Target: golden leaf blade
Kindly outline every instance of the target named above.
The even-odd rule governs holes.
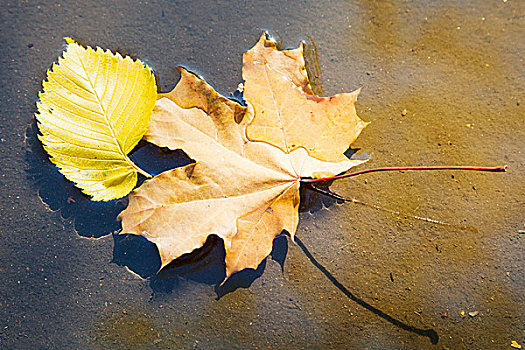
[[[47,74],[47,80],[43,82],[43,92],[39,94],[38,111],[36,116],[41,134],[39,137],[50,156],[50,159],[69,180],[73,182],[85,193],[91,196],[93,200],[109,200],[126,196],[137,183],[137,172],[150,176],[135,165],[126,155],[136,146],[146,131],[156,98],[156,85],[151,70],[139,61],[103,50],[82,47],[67,37],[68,46],[63,55]]]
[[[273,43],[263,34],[258,43],[243,55],[243,77],[245,81],[244,96],[254,107],[256,117],[246,130],[250,140],[269,142],[287,153],[303,146],[312,157],[326,161],[341,161],[347,159],[343,154],[355,140],[366,125],[356,114],[355,104],[360,90],[330,97],[319,97],[313,94],[307,78],[304,66],[303,46],[293,50],[278,51]]]
[[[162,261],[162,267],[178,257],[202,246],[209,234],[215,234],[223,239],[226,251],[226,276],[246,268],[256,268],[271,251],[273,239],[285,229],[294,237],[298,221],[299,185],[301,177],[308,177],[318,173],[337,174],[363,162],[348,160],[336,163],[330,163],[312,158],[304,148],[299,148],[288,154],[268,143],[249,141],[246,136],[246,126],[253,116],[253,106],[242,107],[217,94],[213,88],[188,71],[181,70],[181,79],[173,91],[157,101],[145,139],[159,146],[183,150],[198,163],[165,172],[146,182],[131,193],[129,205],[119,216],[122,221],[123,233],[141,235],[157,245]]]

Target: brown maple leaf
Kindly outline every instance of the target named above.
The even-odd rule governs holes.
[[[278,51],[263,37],[256,46],[245,55],[244,77],[246,81],[247,108],[221,96],[209,85],[181,67],[181,79],[173,91],[160,97],[156,104],[145,139],[159,146],[183,150],[198,163],[167,171],[146,182],[131,194],[129,205],[119,216],[122,221],[123,233],[141,235],[157,245],[163,267],[173,260],[202,246],[211,233],[223,238],[226,252],[226,277],[245,268],[256,268],[271,251],[273,239],[284,230],[288,231],[293,239],[298,222],[299,186],[302,178],[328,176],[340,173],[365,161],[349,160],[342,155],[365,125],[355,114],[355,100],[357,93],[338,95],[332,98],[322,98],[312,95],[304,69],[302,46],[295,50]],[[278,82],[265,86],[256,76],[259,69]],[[344,137],[338,136],[339,132],[349,132]],[[276,96],[277,92],[285,94],[286,98]],[[246,127],[254,131],[247,135]],[[344,124],[345,117],[351,128]],[[254,142],[251,137],[263,140]],[[272,109],[268,106],[273,103],[276,107]],[[315,115],[309,113],[313,107]],[[330,145],[321,144],[320,139]]]

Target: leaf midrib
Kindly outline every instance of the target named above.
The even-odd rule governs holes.
[[[122,157],[125,162],[135,171],[140,173],[146,177],[151,177],[151,175],[140,168],[132,162],[122,148],[122,146],[119,142],[112,125],[108,118],[107,112],[97,92],[91,79],[85,66],[81,56],[77,53],[76,55],[80,63],[85,74],[85,78],[88,82],[96,99],[105,121],[110,131],[112,137],[117,147],[118,152]],[[104,92],[106,91],[107,85],[107,80],[108,78],[106,74],[106,83],[104,86]],[[100,65],[97,65],[97,75],[99,69]],[[126,74],[129,74],[129,69],[126,69]],[[106,59],[104,51],[102,57]],[[119,61],[118,59],[116,63],[118,68]],[[122,93],[119,99],[119,103],[122,96]],[[140,74],[138,70],[136,74]],[[95,50],[92,51],[96,52]],[[127,82],[127,76],[126,79]]]
[[[84,71],[86,79],[89,83],[93,93],[97,101],[96,101],[100,108],[105,121],[110,131],[111,135],[117,146],[119,152],[128,163],[132,166],[134,165],[124,153],[120,144],[117,139],[112,125],[109,121],[107,114],[107,112],[104,107],[99,96],[98,95],[94,85],[90,77],[82,59],[78,54],[77,56]],[[99,67],[97,64],[97,75]],[[107,85],[107,81],[105,87],[105,89]],[[117,66],[118,68],[118,61]]]
[[[136,213],[142,212],[150,210],[155,210],[162,207],[167,207],[180,205],[195,204],[195,203],[212,201],[225,200],[244,197],[249,196],[255,196],[261,193],[268,192],[276,188],[284,185],[288,185],[285,190],[275,197],[279,197],[283,193],[291,188],[296,182],[300,181],[296,179],[292,179],[294,180],[284,181],[281,183],[263,190],[251,192],[239,195],[234,195],[222,197],[215,197],[203,199],[198,199],[187,201],[181,202],[177,202],[159,203],[152,201],[147,197],[141,194],[135,193],[136,197],[140,196],[147,199],[152,205],[146,209],[143,209],[133,212]]]

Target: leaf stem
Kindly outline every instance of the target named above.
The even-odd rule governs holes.
[[[139,167],[135,165],[136,170],[141,174],[147,178],[152,178],[153,176]]]
[[[125,154],[125,158],[134,169],[141,174],[147,178],[152,178],[153,176],[144,170],[142,169],[137,165],[126,155]]]
[[[427,170],[467,170],[476,171],[499,172],[505,172],[507,168],[507,164],[503,166],[491,167],[465,166],[424,166],[402,167],[388,167],[368,169],[352,173],[322,178],[310,179],[312,178],[301,178],[301,182],[306,183],[313,183],[317,182],[328,181],[345,178],[351,177],[368,173],[376,172],[391,171],[404,171]]]

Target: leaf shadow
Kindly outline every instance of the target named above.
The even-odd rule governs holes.
[[[300,239],[296,235],[295,241],[307,257],[316,268],[327,277],[327,279],[349,299],[368,310],[372,312],[379,317],[397,327],[421,336],[428,337],[431,343],[435,345],[439,340],[439,334],[433,329],[423,329],[411,326],[393,317],[381,310],[373,306],[355,295],[333,276],[323,265],[319,263]]]
[[[299,210],[300,213],[307,212],[314,213],[324,208],[328,208],[337,203],[340,204],[344,203],[343,201],[327,196],[317,192],[313,191],[303,184],[301,184],[299,189],[301,201],[300,199]],[[329,188],[333,181],[324,181],[315,186],[325,191],[329,191]]]
[[[89,238],[100,238],[120,228],[120,223],[116,221],[117,214],[127,206],[127,200],[115,200],[107,202],[93,202],[61,174],[56,166],[49,161],[49,157],[38,138],[38,128],[35,121],[26,129],[26,149],[25,158],[27,163],[26,176],[35,188],[40,199],[53,211],[59,211],[62,218],[72,223],[74,228],[79,235]]]
[[[216,285],[215,290],[218,300],[227,294],[234,291],[239,288],[249,288],[253,282],[263,274],[266,264],[267,259],[264,259],[256,270],[250,269],[246,269],[234,274],[222,285]],[[284,264],[288,250],[288,241],[287,236],[290,236],[285,230],[284,233],[274,239],[272,250],[269,257],[280,265],[281,269],[281,273],[284,273]]]
[[[113,248],[113,257],[111,262],[120,266],[124,266],[144,279],[148,278],[155,275],[161,266],[161,260],[156,245],[145,238],[144,237],[132,234],[113,234],[114,245]]]
[[[49,157],[38,137],[39,133],[36,120],[33,121],[26,130],[26,149],[25,158],[27,163],[26,176],[36,189],[38,196],[52,211],[59,211],[62,218],[72,223],[75,230],[79,235],[88,238],[99,238],[121,229],[121,224],[116,220],[117,216],[127,205],[127,197],[105,202],[99,202],[93,201],[85,195],[60,173],[55,165],[49,161]],[[192,160],[181,151],[171,151],[157,147],[142,140],[130,155],[133,160],[140,164],[142,168],[153,174],[157,174],[168,169],[189,164]],[[144,176],[139,176],[138,186],[145,180]]]
[[[156,246],[142,237],[134,235],[114,235],[115,241],[114,262],[122,266],[126,266],[144,278],[148,278],[154,295],[159,294],[169,294],[174,292],[188,280],[206,284],[215,285],[216,300],[240,288],[249,288],[264,272],[266,265],[267,259],[263,260],[257,269],[246,269],[231,276],[223,285],[219,284],[225,279],[225,252],[222,239],[215,235],[210,235],[204,245],[200,248],[175,260],[158,273],[157,272],[160,267],[160,258]],[[439,334],[433,329],[424,329],[415,327],[401,321],[368,303],[354,294],[331,274],[324,266],[319,263],[301,240],[296,235],[295,242],[301,249],[314,266],[337,288],[349,299],[400,329],[428,338],[432,344],[437,344],[439,340]],[[270,257],[280,264],[282,272],[284,272],[284,263],[288,250],[288,235],[286,232],[273,240],[273,247]]]
[[[159,271],[161,266],[160,257],[156,246],[142,237],[134,235],[114,235],[115,243],[113,262],[126,267],[144,278],[148,278],[154,295],[158,293],[170,294],[175,291],[187,280],[211,285],[215,285],[217,300],[230,293],[240,288],[249,288],[255,280],[263,274],[266,266],[266,259],[255,269],[245,269],[232,275],[225,283],[221,284],[226,276],[225,269],[225,251],[222,239],[215,235],[209,235],[204,245],[190,253],[183,255],[169,264]],[[284,263],[288,249],[288,242],[285,234],[274,238],[272,251],[269,256],[279,264],[284,273]]]

